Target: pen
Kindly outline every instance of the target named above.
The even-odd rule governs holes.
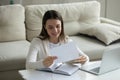
[[[63,63],[60,64],[60,65],[55,68],[56,69],[57,69],[62,66]]]

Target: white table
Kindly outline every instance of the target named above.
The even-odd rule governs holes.
[[[40,71],[32,70],[20,70],[19,72],[24,79],[27,80],[120,80],[120,69],[112,71],[111,72],[100,75],[99,76],[89,73],[79,70],[72,75],[70,76],[62,75],[53,73]]]

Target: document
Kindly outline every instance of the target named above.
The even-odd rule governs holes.
[[[77,48],[77,47],[74,42],[70,42],[68,43],[67,43],[57,47],[51,49],[50,52],[51,56],[57,56],[58,58],[56,61],[56,63],[66,62],[69,61],[79,58],[79,52]]]

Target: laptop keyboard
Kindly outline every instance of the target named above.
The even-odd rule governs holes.
[[[90,71],[94,72],[99,73],[100,67],[97,67],[90,70]]]

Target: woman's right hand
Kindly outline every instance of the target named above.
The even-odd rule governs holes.
[[[57,59],[57,56],[49,56],[43,60],[43,63],[45,67],[48,67],[53,64],[54,60]]]

